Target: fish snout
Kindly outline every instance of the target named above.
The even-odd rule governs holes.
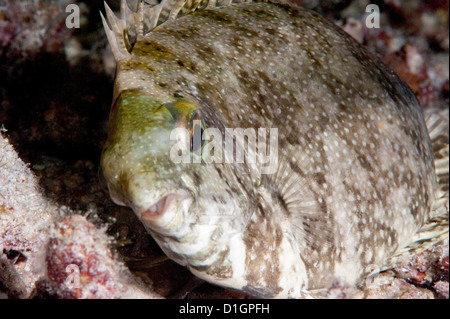
[[[139,217],[145,222],[151,222],[160,217],[164,215],[163,214],[167,212],[170,206],[175,199],[179,199],[183,196],[173,193],[169,193],[144,210],[139,213]]]

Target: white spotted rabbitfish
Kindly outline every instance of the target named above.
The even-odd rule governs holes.
[[[432,110],[429,115],[430,135],[421,108],[414,94],[394,72],[372,57],[346,33],[316,13],[286,3],[242,2],[214,0],[164,1],[152,7],[140,1],[134,11],[122,0],[120,20],[106,5],[107,20],[101,15],[117,65],[108,138],[102,155],[101,166],[113,200],[118,204],[130,206],[169,258],[189,268],[193,274],[211,283],[239,290],[252,296],[268,298],[301,298],[337,283],[354,286],[371,271],[385,267],[403,253],[448,234],[448,112],[442,117]],[[261,174],[253,163],[208,161],[217,151],[200,153],[201,162],[176,163],[169,157],[176,142],[170,136],[175,128],[196,129],[217,128],[224,135],[228,128],[278,128],[277,161],[270,157],[271,173]]]

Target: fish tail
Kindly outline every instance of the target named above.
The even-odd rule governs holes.
[[[431,219],[448,219],[449,205],[449,109],[437,110],[432,109],[425,113],[426,122],[432,144],[435,161],[435,168],[438,184],[437,199],[432,208],[431,213]]]
[[[429,218],[426,224],[421,228],[417,234],[419,242],[429,242],[430,244],[423,247],[431,246],[448,238],[449,232],[449,109],[427,109],[424,113],[427,126],[433,150],[435,168],[437,183],[436,199],[431,208]]]
[[[435,169],[437,180],[437,184],[436,199],[431,207],[429,217],[426,222],[417,232],[408,244],[404,247],[398,250],[385,266],[383,270],[391,268],[404,262],[411,258],[411,257],[431,248],[436,245],[448,240],[449,234],[449,109],[440,110],[436,109],[426,109],[424,113],[427,127],[433,148]]]

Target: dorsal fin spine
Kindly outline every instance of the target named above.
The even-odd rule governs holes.
[[[136,14],[136,28],[138,40],[140,40],[140,38],[144,37],[144,24],[143,20],[144,12],[144,3],[142,2],[140,2],[138,6],[138,10]]]
[[[185,3],[184,1],[179,1],[175,7],[170,11],[169,19],[171,20],[175,20],[182,8],[184,7]]]
[[[160,4],[155,6],[152,8],[154,11],[150,20],[150,31],[155,28],[158,24],[159,17],[163,8],[165,7],[166,2],[167,1],[163,0]]]
[[[252,2],[267,2],[268,0],[162,0],[159,4],[152,6],[148,5],[142,0],[138,0],[137,12],[128,8],[127,0],[121,0],[120,11],[120,19],[117,18],[105,1],[106,20],[101,12],[101,17],[107,37],[112,49],[116,61],[128,59],[133,45],[130,40],[130,34],[131,30],[135,30],[136,34],[136,40],[139,41],[159,25],[169,20],[174,20],[181,15],[185,15],[193,12],[200,8],[205,8],[209,9],[219,7],[229,6],[233,3]],[[269,0],[276,4],[277,0]]]
[[[105,9],[108,22],[101,13],[101,17],[107,37],[112,49],[112,51],[116,60],[117,61],[125,59],[129,57],[129,52],[127,48],[126,41],[125,31],[124,26],[124,21],[117,18],[105,1]]]

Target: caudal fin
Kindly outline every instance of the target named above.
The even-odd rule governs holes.
[[[439,110],[434,110],[432,109],[425,112],[426,122],[432,144],[435,161],[435,166],[438,185],[437,199],[432,209],[431,218],[446,218],[448,221],[449,203],[449,109]]]
[[[407,260],[413,256],[422,252],[447,239],[449,235],[449,110],[428,109],[424,111],[425,118],[432,145],[435,161],[435,167],[438,187],[436,193],[436,199],[431,209],[428,221],[422,226],[412,239],[409,244],[396,252],[396,253],[383,268],[386,269],[391,268]]]

